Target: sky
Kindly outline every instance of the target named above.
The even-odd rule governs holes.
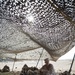
[[[73,59],[75,52],[75,45],[71,50],[64,55],[59,58],[58,60],[67,59]]]

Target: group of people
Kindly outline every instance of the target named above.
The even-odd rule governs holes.
[[[24,65],[20,74],[21,75],[56,75],[55,72],[53,65],[50,63],[49,64],[49,59],[47,58],[43,61],[45,61],[45,64],[39,69],[35,67],[28,68],[28,66],[26,64]]]
[[[25,64],[22,69],[20,73],[20,75],[56,75],[53,65],[50,63],[49,64],[49,59],[47,58],[45,59],[44,60],[45,64],[39,69],[35,67],[29,67]],[[10,70],[9,66],[5,65],[2,70],[0,68],[0,72],[10,72]],[[70,75],[66,70],[65,72],[58,74],[61,75]],[[73,75],[75,75],[74,73]]]
[[[22,69],[20,73],[20,75],[56,75],[55,72],[53,65],[50,63],[49,64],[49,59],[47,58],[45,59],[44,60],[45,64],[39,69],[35,67],[29,67],[25,64]],[[10,70],[10,69],[6,64],[1,71],[2,72],[9,72]]]

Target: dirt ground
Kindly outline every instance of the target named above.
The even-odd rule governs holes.
[[[0,75],[20,75],[20,74],[19,70],[18,72],[9,72],[1,73],[0,71]]]

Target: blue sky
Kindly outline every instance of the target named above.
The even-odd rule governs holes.
[[[75,53],[75,45],[71,50],[64,55],[59,58],[59,60],[66,59],[73,59],[73,57]]]

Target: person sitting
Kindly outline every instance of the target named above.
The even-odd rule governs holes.
[[[45,61],[45,66],[44,64],[40,70],[40,75],[56,75],[55,72],[53,65],[50,63],[49,64],[49,59],[47,58],[43,61]]]
[[[2,72],[9,72],[10,70],[10,68],[6,65],[5,65],[2,70]]]
[[[1,72],[2,72],[1,68],[0,71]]]
[[[27,73],[28,69],[29,69],[27,65],[25,64],[23,67],[21,72],[20,75],[27,75]]]

